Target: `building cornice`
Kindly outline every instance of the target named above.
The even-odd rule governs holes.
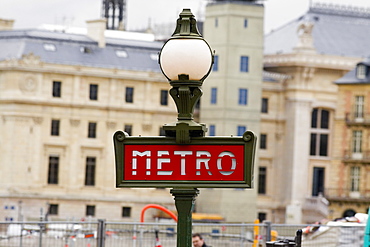
[[[358,62],[362,60],[362,58],[352,57],[346,57],[330,55],[326,55],[314,53],[310,54],[304,53],[306,54],[300,53],[291,53],[285,54],[264,55],[264,68],[275,67],[286,67],[293,66],[312,67],[329,69],[342,70],[349,70],[353,69]]]

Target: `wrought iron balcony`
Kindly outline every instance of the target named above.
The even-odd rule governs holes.
[[[354,152],[351,150],[345,150],[342,158],[343,162],[348,162],[365,163],[370,163],[370,150],[366,150],[361,152]]]
[[[358,114],[360,113],[351,112],[353,113],[346,113],[346,115],[345,120],[347,125],[361,126],[370,126],[370,113]]]
[[[369,189],[365,189],[358,191],[352,191],[351,189],[347,188],[329,188],[325,189],[325,196],[330,202],[330,200],[343,201],[357,201],[362,202],[360,201],[366,202],[370,202],[370,191]]]

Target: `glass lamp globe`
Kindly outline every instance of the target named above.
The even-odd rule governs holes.
[[[201,38],[171,38],[166,42],[161,51],[159,57],[159,62],[163,73],[169,81],[174,81],[179,80],[179,75],[184,74],[189,76],[188,80],[203,81],[208,75],[211,69],[213,56],[211,49],[207,42]]]

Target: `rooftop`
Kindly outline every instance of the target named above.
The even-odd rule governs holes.
[[[370,9],[358,8],[354,7],[326,4],[322,4],[316,3],[309,8],[308,12],[302,16],[271,32],[265,36],[265,54],[280,54],[293,53],[295,48],[299,42],[299,32],[303,31],[298,28],[303,23],[310,23],[312,26],[312,32],[313,46],[317,53],[322,54],[335,55],[351,57],[366,57],[370,55],[370,48],[369,50],[370,38]]]

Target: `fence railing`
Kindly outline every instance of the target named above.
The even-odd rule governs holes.
[[[106,222],[104,219],[92,222],[0,222],[0,247],[156,247],[156,241],[155,233],[157,230],[160,243],[162,247],[176,247],[177,231],[176,223],[130,223]],[[193,232],[197,232],[201,234],[208,245],[216,247],[266,247],[266,241],[284,239],[289,239],[293,240],[298,229],[318,229],[307,235],[303,234],[302,243],[302,247],[362,247],[364,236],[365,225],[354,224],[342,226],[298,225],[274,224],[268,222],[260,224],[236,224],[220,223],[216,224],[206,223],[193,223]]]

